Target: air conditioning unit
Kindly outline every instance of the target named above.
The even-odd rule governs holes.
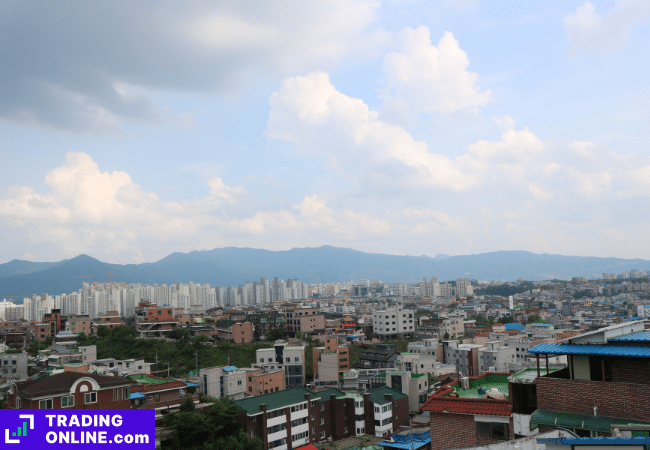
[[[468,377],[464,377],[460,379],[461,383],[461,389],[469,389],[469,379]]]
[[[496,372],[496,367],[494,366],[490,366],[488,370],[490,372]]]

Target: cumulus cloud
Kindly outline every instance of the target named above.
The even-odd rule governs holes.
[[[416,29],[407,28],[399,33],[399,50],[385,55],[382,70],[385,76],[385,87],[381,90],[388,108],[395,107],[391,100],[395,98],[404,100],[410,106],[410,110],[415,113],[450,113],[463,110],[476,111],[491,100],[491,94],[489,90],[481,92],[477,84],[478,74],[467,71],[470,61],[451,32],[445,32],[437,46],[431,44],[429,27],[421,26]]]
[[[353,178],[365,178],[375,173],[377,183],[390,183],[397,171],[404,170],[398,178],[399,184],[408,179],[415,184],[458,191],[468,190],[475,182],[473,178],[460,170],[455,161],[447,157],[430,151],[426,142],[416,140],[403,128],[386,123],[360,99],[350,97],[340,92],[330,83],[328,74],[321,72],[316,72],[304,77],[293,77],[283,81],[280,91],[273,94],[270,99],[271,109],[267,126],[267,137],[293,143],[300,153],[323,159],[330,166]]]
[[[630,39],[631,32],[635,25],[650,17],[650,4],[644,0],[618,0],[605,16],[598,13],[595,6],[589,1],[584,2],[574,13],[564,17],[564,27],[570,38],[570,45],[577,51],[597,51],[610,52],[619,48]]]
[[[146,1],[115,4],[34,4],[22,2],[3,2],[0,6],[0,57],[3,80],[0,84],[0,119],[77,132],[120,133],[122,121],[174,124],[190,128],[194,126],[191,115],[176,115],[167,108],[157,109],[149,98],[150,92],[163,90],[218,93],[231,96],[252,76],[274,76],[328,66],[360,48],[377,45],[366,31],[376,21],[377,0],[336,0],[328,2],[298,0],[284,2],[280,5],[259,0],[244,2],[229,0],[215,2],[201,1],[181,4]]]

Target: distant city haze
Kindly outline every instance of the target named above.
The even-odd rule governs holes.
[[[26,296],[43,293],[56,294],[78,291],[84,282],[123,282],[149,284],[197,283],[223,287],[243,285],[247,282],[259,282],[260,278],[290,280],[295,279],[303,283],[333,283],[359,279],[380,280],[384,282],[418,283],[424,278],[435,277],[441,281],[465,278],[476,280],[496,280],[513,281],[520,278],[530,280],[570,279],[574,276],[600,280],[604,273],[620,273],[633,270],[650,271],[650,261],[540,254],[525,252],[496,252],[473,255],[429,258],[367,253],[345,248],[323,246],[316,248],[298,248],[287,251],[274,251],[246,248],[228,248],[172,254],[155,263],[121,265],[105,263],[85,255],[54,263],[38,263],[16,260],[0,265],[0,297],[20,299]]]

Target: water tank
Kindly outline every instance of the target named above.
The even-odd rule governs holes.
[[[469,389],[469,379],[468,377],[464,377],[459,381],[461,381],[460,386],[461,384],[461,389]]]

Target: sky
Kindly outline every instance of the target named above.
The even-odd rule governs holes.
[[[537,253],[650,259],[650,151],[650,3],[645,0],[584,1],[390,0],[203,1],[61,2],[39,3],[10,0],[0,3],[0,264],[15,259],[58,261],[84,253],[110,263],[154,262],[171,253],[235,246],[280,250],[327,245],[398,255],[460,255],[502,250],[525,250]]]

